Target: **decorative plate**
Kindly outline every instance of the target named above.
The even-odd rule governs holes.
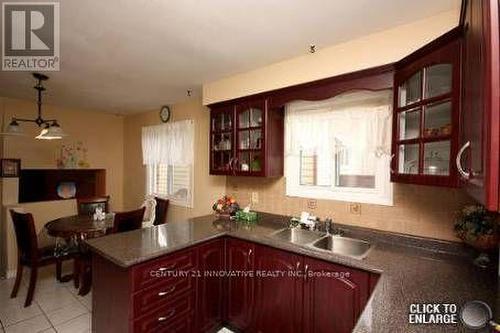
[[[60,198],[65,199],[67,199],[74,198],[76,194],[76,186],[74,182],[61,182],[57,187],[57,194]]]

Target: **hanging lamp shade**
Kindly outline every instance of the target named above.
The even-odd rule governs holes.
[[[61,139],[66,136],[66,135],[62,129],[56,121],[55,121],[51,124],[46,124],[44,128],[42,129],[40,133],[36,138],[37,139],[48,140],[52,140]]]
[[[19,124],[16,120],[12,120],[2,133],[0,133],[0,135],[9,136],[23,136],[24,134],[24,132]]]

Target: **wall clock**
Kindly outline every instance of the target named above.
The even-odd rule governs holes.
[[[171,111],[169,107],[165,105],[166,106],[162,106],[160,112],[160,118],[163,123],[165,123],[169,121],[171,116]]]

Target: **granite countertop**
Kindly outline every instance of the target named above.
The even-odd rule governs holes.
[[[124,268],[212,239],[226,235],[266,245],[347,266],[381,274],[380,278],[353,332],[467,332],[463,325],[409,325],[408,320],[409,306],[413,303],[456,303],[459,307],[468,301],[477,300],[486,301],[492,308],[496,319],[500,319],[500,293],[496,268],[486,270],[480,269],[471,264],[471,255],[461,246],[455,243],[384,233],[356,227],[342,226],[347,231],[349,236],[368,240],[374,245],[365,259],[361,260],[334,254],[276,239],[270,236],[272,232],[286,227],[289,217],[267,214],[260,214],[259,223],[252,225],[244,224],[218,219],[214,216],[205,216],[149,228],[92,239],[86,241],[91,250]]]

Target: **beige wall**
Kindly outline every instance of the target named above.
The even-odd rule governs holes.
[[[453,220],[455,211],[464,204],[473,202],[462,190],[435,187],[400,184],[394,184],[394,206],[384,206],[368,204],[361,204],[361,215],[350,214],[350,203],[346,202],[326,200],[316,200],[316,208],[312,209],[308,203],[309,199],[293,197],[286,197],[285,192],[285,178],[275,179],[265,179],[238,177],[227,177],[227,192],[235,197],[240,204],[246,205],[250,203],[252,191],[258,193],[259,202],[252,205],[253,209],[266,212],[294,216],[299,216],[301,211],[308,211],[321,218],[332,217],[338,223],[347,224],[388,231],[448,240],[457,240],[453,231]]]
[[[311,81],[390,63],[397,61],[425,44],[458,25],[459,14],[458,9],[451,11],[384,31],[378,32],[347,42],[319,49],[316,53],[304,55],[212,82],[203,85],[203,104],[208,105],[212,103]]]
[[[123,117],[108,113],[47,105],[43,106],[43,117],[50,119],[57,119],[68,136],[62,140],[56,140],[50,141],[33,139],[41,130],[34,124],[20,123],[27,136],[21,137],[3,137],[3,158],[21,158],[22,168],[56,168],[56,154],[61,144],[68,143],[73,144],[80,140],[88,150],[88,160],[91,168],[106,168],[106,191],[111,197],[111,204],[113,209],[123,209],[123,148]],[[36,104],[32,101],[3,98],[1,100],[3,121],[8,124],[12,116],[20,118],[34,118],[36,114]]]
[[[225,192],[225,177],[209,175],[208,149],[209,129],[209,114],[208,109],[202,106],[200,99],[194,98],[186,102],[172,105],[172,121],[194,119],[195,134],[194,199],[194,208],[188,208],[170,205],[167,220],[181,220],[188,217],[198,216],[211,213],[211,204]],[[125,166],[124,189],[124,201],[126,209],[132,209],[137,207],[143,202],[145,193],[145,168],[142,164],[141,135],[141,130],[143,126],[160,124],[158,109],[125,117],[124,143],[125,149],[124,162]]]

